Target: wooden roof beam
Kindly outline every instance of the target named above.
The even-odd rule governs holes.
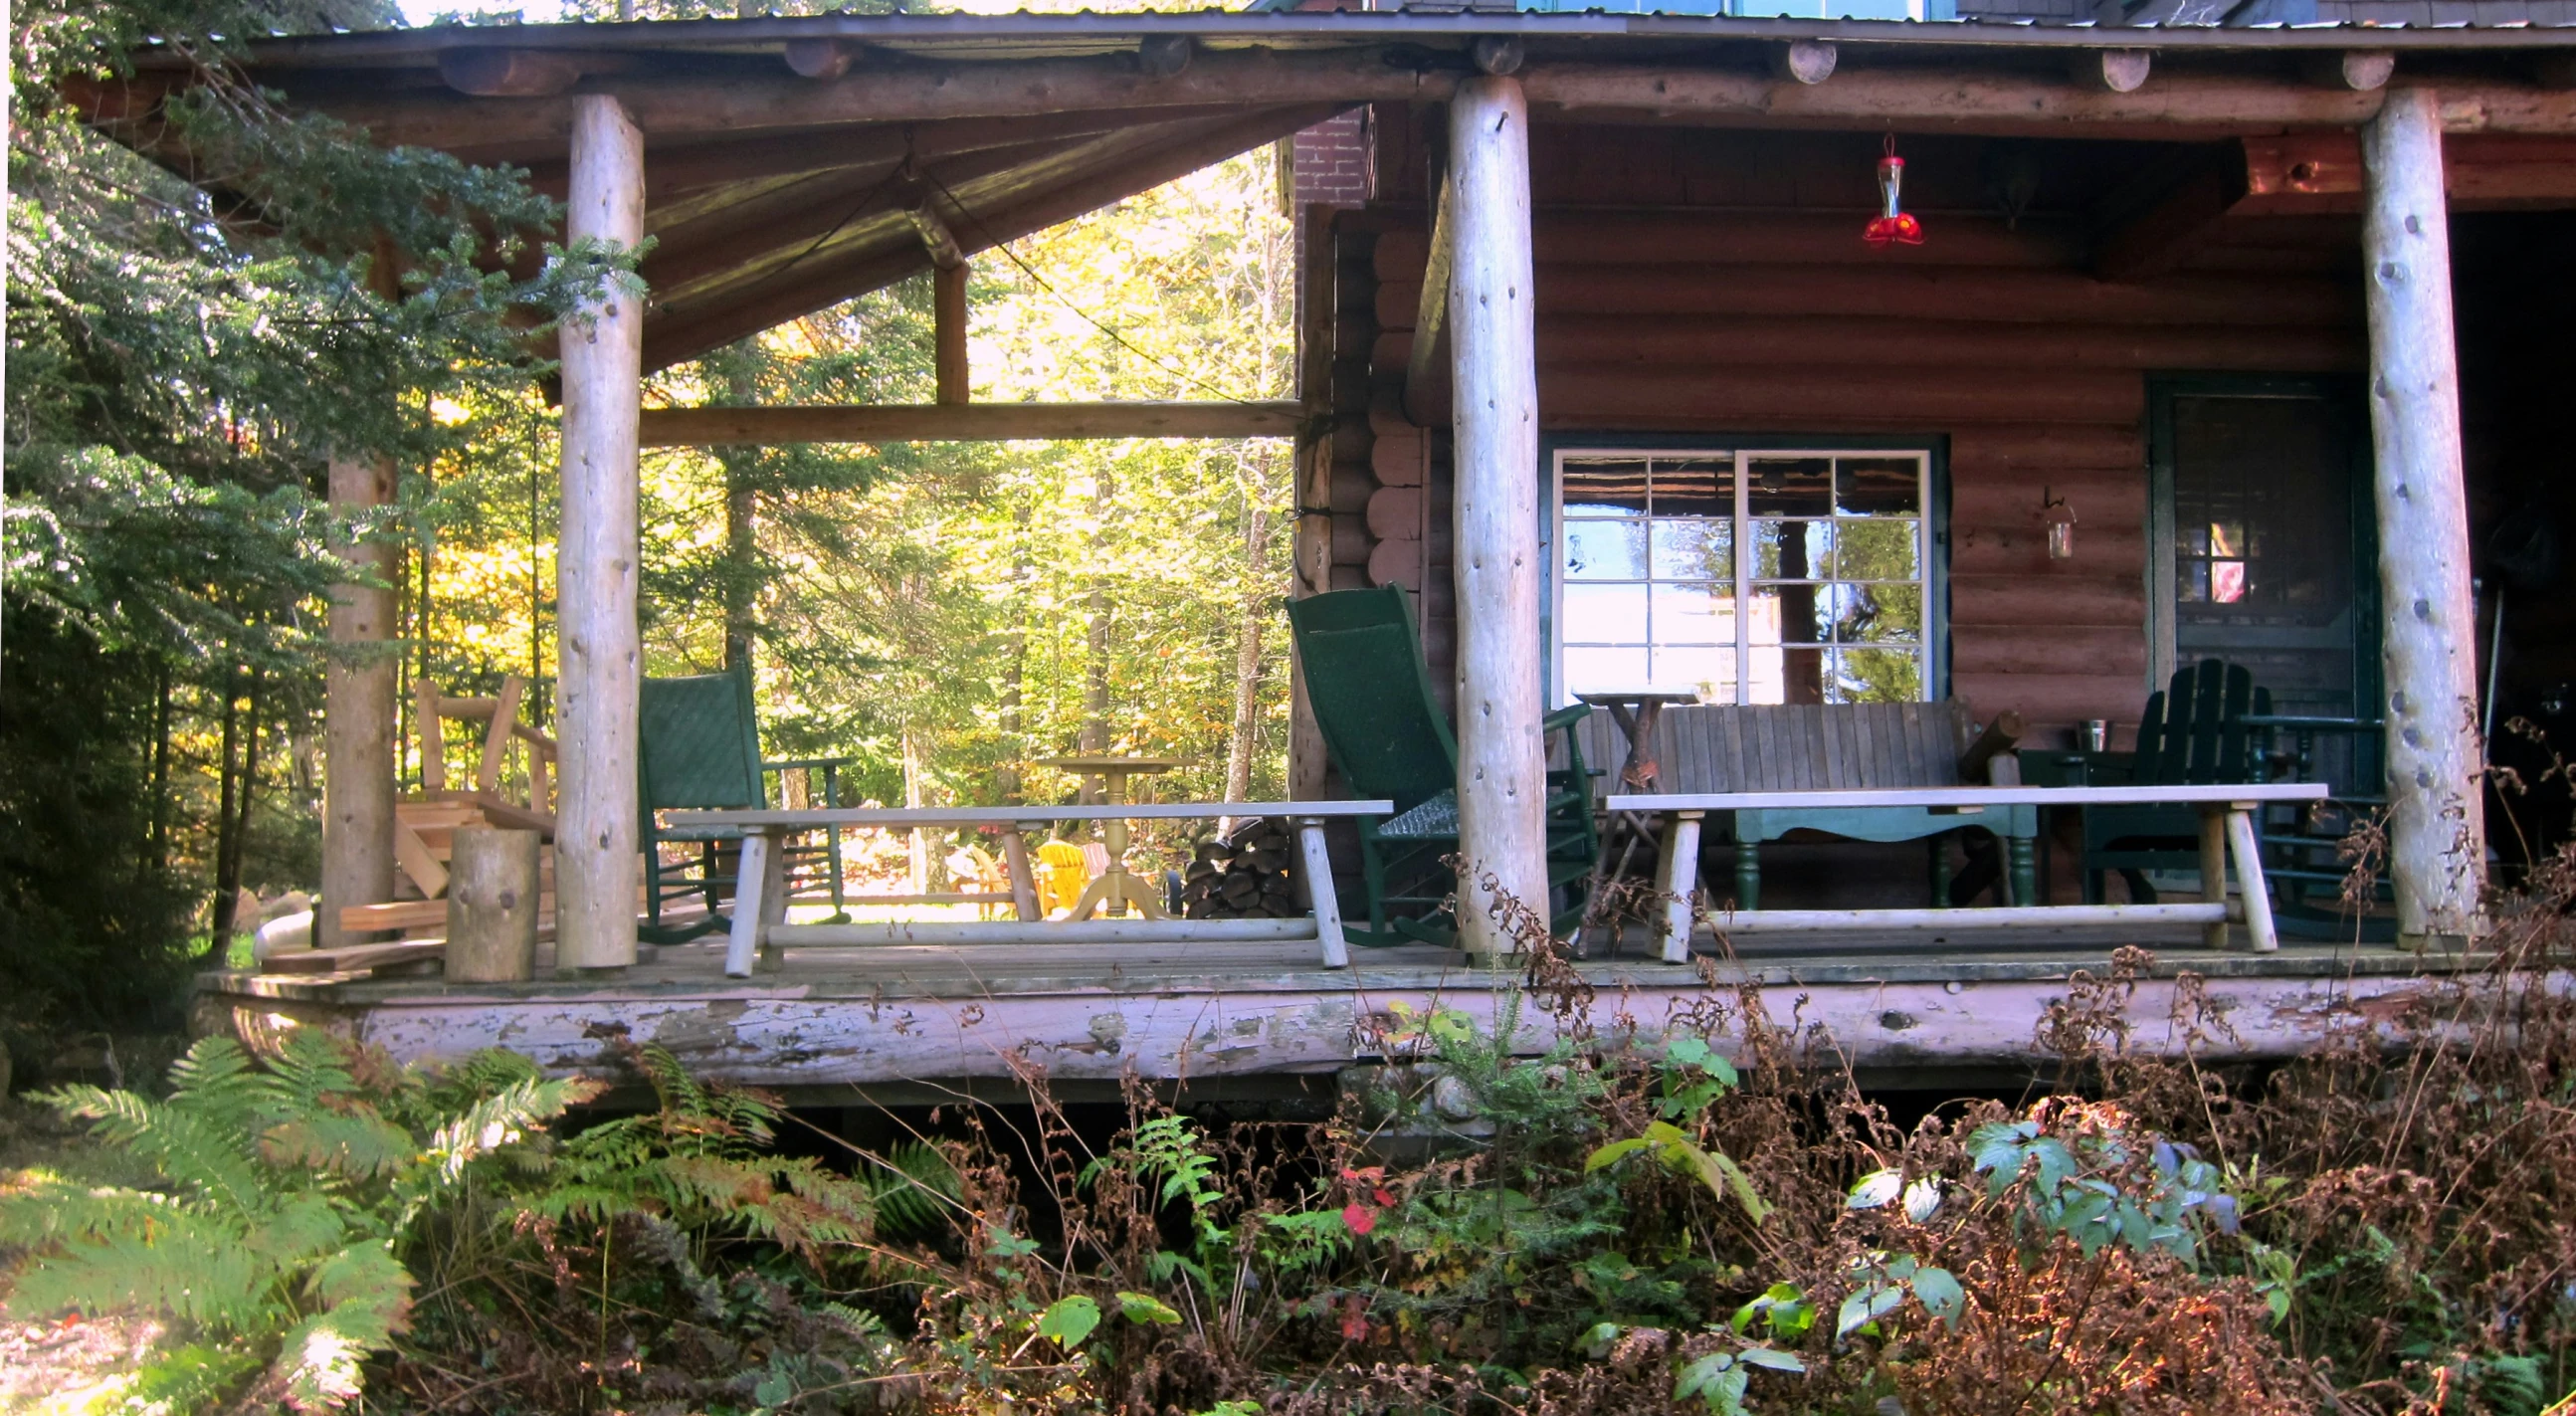
[[[758,199],[658,233],[660,243],[640,271],[655,290],[671,293],[839,235],[855,238],[865,233],[873,219],[903,210],[918,200],[918,189],[897,180],[892,167],[879,167],[836,181],[811,183],[772,198]],[[951,187],[969,186],[1053,157],[1090,154],[1106,142],[1096,138],[1089,143],[1063,142],[975,153],[944,166],[939,177]]]
[[[1296,436],[1303,411],[1295,400],[1204,401],[1164,402],[1020,403],[950,403],[919,405],[712,407],[646,409],[641,416],[641,444],[646,447],[965,441],[1155,438],[1225,439]]]
[[[2248,192],[2246,153],[2243,143],[2231,141],[2177,154],[2174,160],[2152,164],[2140,177],[2106,199],[2092,257],[2093,272],[2106,282],[2129,283],[2169,274],[2210,241]]]
[[[1061,60],[960,63],[914,62],[867,71],[863,78],[820,83],[783,74],[773,80],[655,78],[597,85],[617,94],[652,141],[794,132],[862,124],[1049,116],[1105,109],[1227,107],[1234,111],[1325,102],[1343,107],[1366,102],[1445,98],[1456,75],[1390,63],[1384,50],[1297,51],[1251,50],[1200,54],[1184,71],[1161,79],[1143,71],[1133,55]],[[505,103],[471,102],[443,94],[397,94],[316,105],[336,118],[368,129],[377,141],[458,150],[521,150],[566,140],[572,95]]]
[[[664,205],[686,194],[742,183],[900,162],[907,156],[924,163],[978,151],[1102,135],[1142,124],[1224,119],[1240,112],[1233,107],[1213,107],[1104,110],[1036,118],[973,119],[911,125],[866,126],[836,133],[824,142],[809,133],[654,145],[648,149],[648,201]],[[560,157],[528,164],[532,187],[559,198],[563,195],[566,167]]]
[[[1121,155],[1116,165],[988,212],[971,212],[952,224],[967,255],[1011,241],[1300,130],[1341,112],[1343,105],[1317,105],[1275,110],[1145,151]],[[645,362],[648,371],[663,368],[746,335],[804,315],[932,268],[928,253],[915,243],[887,254],[857,253],[778,274],[745,289],[725,292],[720,299],[694,300],[690,310],[670,312],[647,325]]]

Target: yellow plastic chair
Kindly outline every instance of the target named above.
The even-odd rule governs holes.
[[[1035,883],[1042,914],[1052,918],[1059,910],[1070,912],[1079,902],[1093,875],[1084,845],[1052,839],[1039,845],[1036,852],[1039,866]]]

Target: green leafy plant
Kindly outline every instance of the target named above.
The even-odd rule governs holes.
[[[308,1409],[337,1407],[359,1392],[361,1364],[406,1326],[415,1282],[396,1251],[415,1218],[505,1160],[541,1166],[549,1141],[544,1125],[599,1089],[585,1080],[543,1081],[528,1067],[483,1059],[442,1081],[409,1074],[309,1028],[290,1034],[274,1064],[262,1070],[229,1038],[202,1039],[173,1070],[168,1101],[80,1085],[39,1097],[68,1117],[92,1121],[95,1136],[150,1162],[169,1189],[92,1188],[47,1176],[0,1206],[0,1241],[36,1250],[9,1300],[21,1318],[65,1311],[158,1313],[174,1321],[176,1337],[137,1372],[125,1395],[130,1409],[211,1407],[243,1393]]]

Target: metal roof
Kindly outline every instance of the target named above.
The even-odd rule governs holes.
[[[1302,49],[1406,42],[1453,45],[1490,35],[1543,43],[1824,40],[1857,46],[1920,46],[1969,49],[2131,48],[2214,51],[2340,50],[2361,46],[2402,50],[2542,49],[2576,46],[2576,24],[2400,25],[2330,22],[2296,25],[2117,26],[1984,16],[1926,20],[1824,19],[1664,13],[1457,10],[1293,11],[1207,9],[1176,12],[839,15],[704,20],[436,26],[255,40],[250,47],[255,68],[430,63],[444,49],[501,46],[599,51],[677,51],[710,54],[774,52],[792,40],[841,39],[918,57],[995,60],[1083,56],[1131,47],[1148,36],[1185,36],[1208,48]]]

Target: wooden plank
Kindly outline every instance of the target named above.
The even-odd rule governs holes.
[[[791,830],[837,826],[842,828],[1001,825],[1071,821],[1216,819],[1224,817],[1265,818],[1385,816],[1393,814],[1393,803],[1385,799],[1277,802],[1135,803],[1116,805],[1033,804],[1017,806],[894,808],[787,808],[673,811],[667,814],[674,825],[764,827]]]
[[[2312,802],[2326,800],[2330,789],[2323,783],[2259,783],[2073,787],[2069,788],[1968,786],[1929,788],[1848,788],[1796,791],[1751,791],[1700,793],[1614,794],[1608,800],[1609,809],[1636,811],[1699,810],[1703,811],[1796,808],[1954,807],[2008,805],[2155,805],[2159,804]]]
[[[1203,920],[1118,918],[1053,921],[901,921],[836,924],[776,924],[766,932],[769,945],[780,949],[848,946],[1125,943],[1174,943],[1314,940],[1319,937],[1314,919],[1308,918]]]
[[[264,972],[288,974],[341,973],[442,958],[446,948],[444,940],[428,940],[356,945],[330,949],[283,950],[273,955],[261,965]]]
[[[1160,438],[1230,439],[1295,436],[1302,415],[1295,400],[1200,401],[1063,403],[953,403],[924,405],[719,407],[650,409],[642,414],[642,441],[646,447],[835,443]]]
[[[1711,922],[1724,934],[1816,933],[1861,929],[1968,931],[2046,931],[2083,928],[2225,925],[2231,905],[2196,902],[2149,905],[2066,905],[1929,909],[1759,910],[1718,913]]]
[[[2371,410],[2383,594],[2387,780],[2391,781],[2389,845],[2401,939],[2465,939],[2480,932],[2485,850],[2481,749],[2469,706],[2477,701],[2475,611],[2464,473],[2440,103],[2430,88],[2390,89],[2386,108],[2363,135],[2370,189],[2364,239],[2372,349]]]

